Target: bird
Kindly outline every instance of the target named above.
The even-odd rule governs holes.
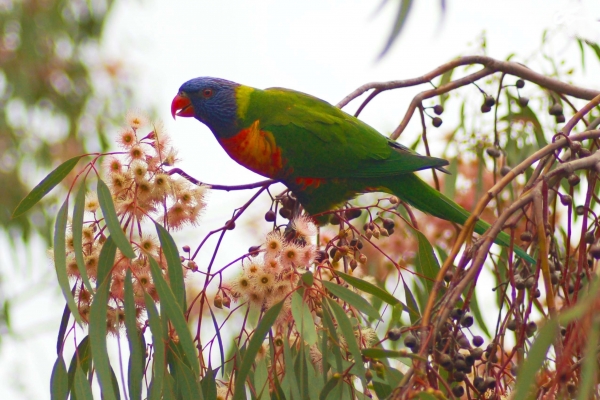
[[[422,211],[433,216],[462,225],[471,214],[466,210],[419,178],[414,172],[432,168],[444,171],[443,167],[449,164],[447,160],[421,155],[385,136],[364,122],[327,102],[314,96],[290,89],[274,87],[262,90],[216,77],[199,77],[186,81],[179,89],[171,104],[172,117],[193,117],[207,126],[225,151],[233,160],[255,173],[282,183],[293,193],[306,212],[322,224],[326,222],[326,212],[333,210],[360,194],[370,192],[386,192]],[[510,236],[501,231],[494,242],[507,247],[510,243]],[[473,229],[482,235],[491,225],[479,219]],[[535,261],[522,249],[515,245],[515,253],[529,262]]]

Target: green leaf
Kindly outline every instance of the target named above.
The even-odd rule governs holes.
[[[59,210],[55,224],[54,239],[54,258],[55,268],[59,284],[68,306],[76,321],[81,326],[83,322],[80,315],[71,290],[66,270],[66,232],[68,208],[68,197]]]
[[[292,303],[291,308],[293,317],[296,323],[297,330],[299,331],[302,339],[311,345],[315,344],[317,340],[317,337],[314,320],[307,303],[303,299],[303,290],[295,291],[292,296]]]
[[[100,385],[103,399],[108,400],[115,400],[115,388],[113,387],[110,369],[110,364],[108,356],[106,339],[107,331],[107,306],[111,280],[110,270],[114,264],[116,252],[116,247],[110,235],[103,245],[102,249],[99,256],[97,290],[90,309],[89,332],[93,360]]]
[[[85,375],[89,370],[91,362],[91,350],[89,340],[89,336],[85,336],[78,345],[76,350],[71,359],[68,372],[69,390],[72,391],[75,375],[76,368],[79,366],[81,367]]]
[[[82,237],[85,202],[85,195],[86,191],[85,184],[82,183],[77,193],[74,208],[72,221],[73,243],[76,260],[79,272],[85,286],[90,293],[94,293],[94,291],[87,275],[84,259]]]
[[[169,232],[164,227],[157,223],[155,225],[165,258],[167,262],[170,287],[177,301],[181,308],[182,312],[185,312],[187,308],[186,304],[185,289],[181,259],[175,242]]]
[[[254,388],[257,395],[257,400],[268,400],[269,396],[269,389],[268,385],[269,381],[267,366],[266,362],[266,358],[261,358],[263,359],[257,361],[254,374]]]
[[[479,326],[486,335],[491,338],[491,336],[483,318],[477,299],[477,291],[475,290],[471,296],[471,300],[469,304],[471,310]]]
[[[600,320],[596,316],[587,336],[588,340],[581,373],[581,379],[578,390],[578,400],[586,400],[594,397],[592,394],[596,384],[596,377],[598,372],[597,353],[597,349],[599,340],[600,328]]]
[[[420,319],[420,315],[418,305],[410,289],[404,280],[403,283],[405,294],[406,301],[408,308],[409,315],[411,323],[414,324]]]
[[[117,215],[115,209],[111,194],[109,189],[103,181],[99,179],[98,181],[97,188],[98,198],[101,209],[104,216],[106,225],[117,246],[124,256],[130,259],[137,257],[130,243],[122,229]]]
[[[62,353],[64,338],[66,332],[70,314],[71,314],[67,304],[65,304],[61,320],[61,323],[59,328],[59,332],[57,336],[57,355],[60,355]],[[71,292],[73,295],[76,285],[75,283]]]
[[[391,294],[385,290],[371,283],[366,281],[344,273],[336,270],[336,274],[343,278],[345,281],[359,290],[372,295],[393,306],[401,304],[404,309],[408,312],[408,307],[395,297]]]
[[[380,348],[370,348],[366,349],[362,349],[361,353],[366,357],[379,358],[414,358],[423,359],[415,354],[409,353],[406,351],[401,350],[399,351],[395,350],[391,350]]]
[[[94,400],[91,388],[88,382],[84,373],[79,365],[77,365],[75,372],[73,387],[74,394],[75,394],[78,400]]]
[[[154,301],[150,295],[144,292],[145,301],[149,322],[154,350],[153,355],[153,371],[151,385],[148,398],[151,400],[163,398],[163,381],[165,378],[166,369],[165,368],[165,342],[169,337],[163,337],[162,332],[162,325]]]
[[[456,182],[458,175],[458,158],[452,158],[449,165],[448,165],[447,169],[449,173],[444,175],[443,194],[450,199],[455,199],[455,194]]]
[[[375,320],[380,320],[381,318],[379,312],[370,304],[362,297],[358,294],[346,288],[331,282],[323,281],[322,283],[330,292],[344,301],[370,317]]]
[[[585,41],[585,42],[594,52],[598,60],[600,61],[600,46],[596,43],[586,40]]]
[[[277,318],[283,306],[283,300],[270,308],[263,316],[253,334],[250,340],[235,379],[234,388],[233,400],[241,400],[245,398],[245,392],[244,388],[246,379],[249,373],[253,363],[264,340],[271,327]]]
[[[327,382],[323,388],[319,396],[319,400],[326,400],[330,392],[339,384],[343,381],[340,374],[334,374]]]
[[[164,278],[161,270],[154,258],[149,257],[150,266],[153,279],[156,288],[161,302],[161,306],[165,313],[163,316],[169,319],[172,323],[179,337],[180,343],[187,359],[196,377],[200,375],[197,353],[189,329],[182,310],[170,288]]]
[[[212,310],[213,309],[209,307],[209,309],[215,330],[215,334],[216,336],[220,354],[221,366],[221,371],[222,377],[224,377],[225,357],[224,348],[222,340],[220,333],[220,328],[215,316]]]
[[[426,289],[427,297],[431,293],[438,271],[440,270],[440,266],[436,257],[433,251],[433,248],[425,236],[420,231],[413,229],[418,239],[418,252],[415,261],[415,265],[416,269],[419,274],[419,277]]]
[[[209,363],[209,367],[206,372],[203,379],[200,383],[204,398],[207,400],[217,400],[216,376]]]
[[[61,354],[59,354],[53,368],[51,378],[51,400],[66,400],[68,396],[69,391],[69,387],[68,376],[65,363],[63,358]]]
[[[131,270],[127,268],[124,286],[124,291],[125,325],[130,354],[128,370],[128,382],[129,396],[131,400],[140,400],[142,395],[142,382],[144,374],[145,360],[145,349],[144,338],[137,326],[136,309],[134,297]]]
[[[300,393],[298,385],[298,379],[296,376],[294,368],[289,367],[285,371],[284,382],[288,385],[289,389],[289,399],[301,399]],[[294,362],[288,341],[284,340],[283,348],[284,354],[284,359],[285,365],[294,366]]]
[[[174,346],[169,346],[171,355],[173,356],[175,369],[176,384],[183,399],[196,399],[203,400],[203,395],[201,391],[197,377],[185,363],[180,354],[176,354],[173,350]]]
[[[19,204],[15,210],[13,211],[12,218],[16,218],[22,215],[37,203],[57,185],[69,174],[83,156],[77,156],[66,161],[60,165],[43,179]]]
[[[556,320],[549,320],[540,330],[536,339],[529,351],[527,358],[519,369],[515,389],[514,400],[524,400],[528,398],[529,391],[535,383],[535,376],[540,370],[546,358],[546,354],[552,342],[556,337],[558,330],[558,324]]]
[[[343,308],[338,303],[331,299],[327,299],[330,306],[337,320],[339,329],[344,336],[349,349],[354,359],[354,366],[362,383],[363,387],[367,387],[365,375],[366,371],[363,364],[362,357],[351,323]]]
[[[339,340],[336,329],[333,322],[331,311],[327,305],[327,303],[323,303],[323,321],[328,333],[329,337],[333,340],[332,351],[333,355],[335,358],[335,371],[340,373],[344,370],[342,357],[339,345]],[[329,352],[322,352],[324,357]]]
[[[400,0],[398,3],[398,8],[397,13],[393,27],[385,46],[380,55],[380,58],[384,56],[389,50],[396,39],[402,30],[406,21],[412,5],[412,0]]]

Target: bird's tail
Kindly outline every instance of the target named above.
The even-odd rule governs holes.
[[[470,213],[450,199],[423,181],[413,173],[402,175],[402,178],[396,178],[390,181],[386,186],[390,192],[409,204],[422,211],[442,219],[464,225]],[[505,247],[510,247],[510,236],[504,232],[500,232],[494,242]],[[515,253],[529,263],[535,264],[536,261],[522,249],[517,246],[514,246]],[[490,228],[490,224],[479,219],[476,224],[474,229],[477,233],[482,234]]]

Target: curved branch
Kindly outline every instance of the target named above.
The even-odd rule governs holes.
[[[209,186],[210,189],[215,190],[231,191],[238,190],[246,190],[269,186],[272,184],[277,183],[277,181],[270,179],[262,181],[252,183],[248,184],[236,185],[215,185],[202,182],[193,177],[189,175],[184,171],[179,168],[173,168],[167,173],[170,175],[177,174],[195,185],[204,185]]]
[[[435,78],[451,70],[461,66],[476,64],[484,66],[482,70],[451,82],[438,88],[418,94],[412,101],[401,123],[391,136],[392,139],[397,139],[408,124],[417,106],[425,99],[434,97],[470,83],[496,72],[503,72],[529,81],[549,90],[566,95],[581,99],[590,100],[599,95],[600,91],[568,84],[557,79],[545,76],[530,69],[522,64],[514,62],[497,60],[486,56],[477,55],[461,57],[444,64],[428,73],[422,76],[411,79],[368,83],[359,87],[339,102],[336,106],[342,108],[357,97],[370,90],[375,90],[361,105],[358,112],[364,108],[368,102],[380,93],[389,90],[414,86],[430,82]]]

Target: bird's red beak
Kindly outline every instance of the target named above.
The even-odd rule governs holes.
[[[174,98],[171,105],[171,113],[174,120],[176,116],[187,117],[192,117],[195,115],[193,106],[191,102],[188,97],[179,93]]]

